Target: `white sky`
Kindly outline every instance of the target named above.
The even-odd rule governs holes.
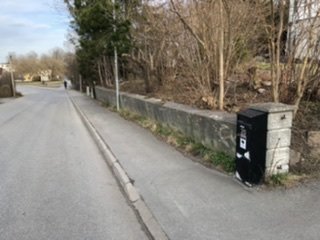
[[[0,63],[6,62],[8,54],[13,52],[18,55],[27,53],[33,51],[39,54],[46,53],[50,50],[56,47],[64,48],[69,22],[68,15],[62,0],[0,0]]]

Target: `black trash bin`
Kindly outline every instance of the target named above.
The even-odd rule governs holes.
[[[237,125],[236,148],[236,175],[241,181],[252,184],[256,184],[260,183],[263,177],[265,172],[266,150],[267,122],[267,113],[256,110],[251,109],[247,109],[242,111],[237,114]]]

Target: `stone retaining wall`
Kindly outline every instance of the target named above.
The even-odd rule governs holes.
[[[163,103],[160,99],[148,98],[136,94],[120,93],[120,104],[122,108],[127,109],[140,115],[150,118],[181,132],[208,147],[218,151],[222,151],[233,156],[235,154],[236,124],[236,115],[220,111],[201,110],[184,105],[171,102]],[[96,97],[98,100],[109,104],[115,107],[116,103],[115,91],[100,87],[96,87]]]
[[[314,159],[320,159],[320,131],[309,131],[307,134],[307,143],[309,148],[310,154],[310,156]]]
[[[6,73],[1,76],[0,77],[0,98],[5,98],[12,97],[12,94],[11,81],[8,74]]]

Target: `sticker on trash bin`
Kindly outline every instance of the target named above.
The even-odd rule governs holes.
[[[242,138],[240,138],[240,148],[245,149],[246,149],[246,139]]]
[[[240,138],[242,138],[246,139],[247,133],[246,129],[245,128],[243,125],[240,125]]]
[[[247,136],[247,132],[244,126],[242,124],[240,127],[240,148],[245,149],[246,149],[247,141],[246,143]]]
[[[250,161],[251,160],[250,157],[250,152],[248,151],[244,153],[244,157],[248,160]]]

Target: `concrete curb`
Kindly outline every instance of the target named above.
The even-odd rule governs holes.
[[[97,145],[103,156],[123,190],[130,203],[132,208],[136,211],[139,219],[146,229],[151,238],[155,240],[168,240],[169,238],[163,230],[150,210],[137,190],[131,182],[130,178],[108,146],[93,125],[86,116],[81,110],[74,100],[72,96],[69,95],[71,101],[81,118]]]

